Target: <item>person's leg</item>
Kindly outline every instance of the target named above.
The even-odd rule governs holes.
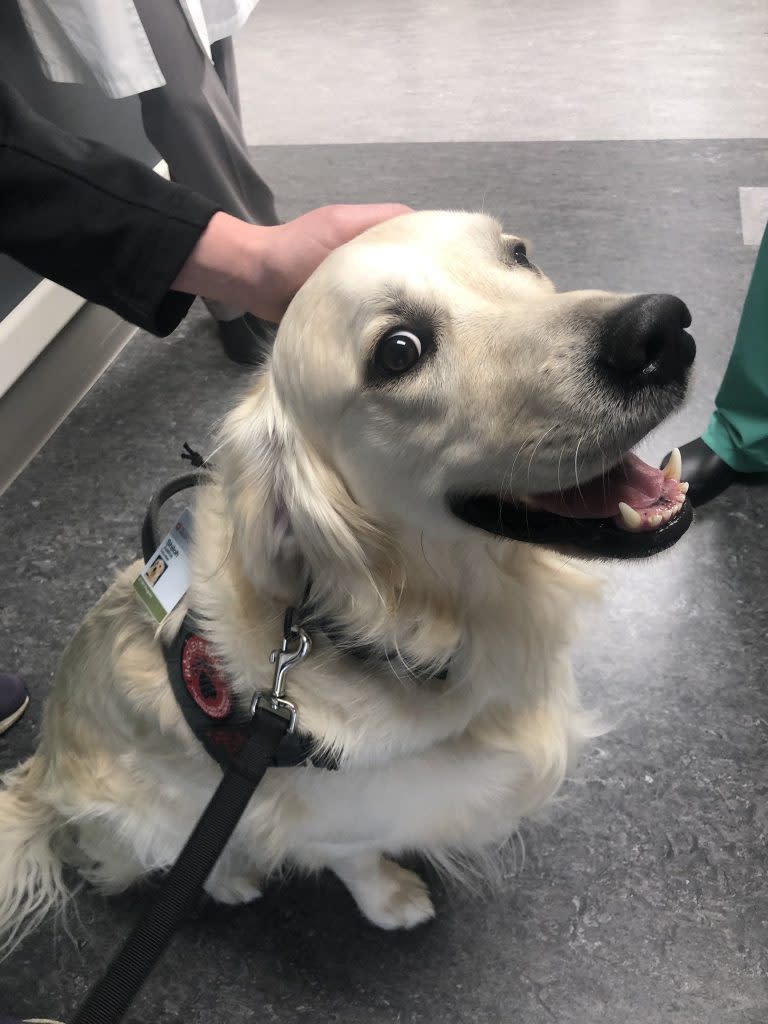
[[[242,117],[239,92],[239,84],[236,67],[234,46],[232,37],[227,37],[211,44],[211,54],[215,70],[223,86],[242,129]]]
[[[729,363],[716,398],[716,407],[702,439],[722,460],[739,473],[768,473],[768,229],[767,225],[758,253]]]
[[[4,733],[21,718],[29,703],[30,698],[25,686],[17,676],[0,673],[0,734]]]
[[[699,506],[713,499],[735,481],[749,474],[768,473],[768,225],[762,239],[742,313],[732,353],[715,402],[716,408],[704,433],[681,448],[683,479],[689,483],[688,495],[694,506]]]
[[[168,164],[172,178],[220,203],[225,211],[240,218],[268,225],[278,223],[272,192],[252,165],[238,115],[220,78],[191,28],[178,0],[136,0],[136,6],[167,85],[140,94],[144,127],[149,139]],[[217,52],[224,61],[230,90],[234,90],[234,57],[217,43]]]
[[[279,223],[271,190],[253,167],[240,123],[233,49],[230,39],[214,45],[222,67],[218,73],[201,46],[177,0],[136,0],[136,6],[167,85],[139,94],[145,134],[168,164],[172,179],[194,189],[220,204],[223,210],[242,219],[266,225]],[[209,301],[206,305],[219,324],[219,333],[227,355],[236,362],[259,365],[271,346],[274,328],[249,313]]]

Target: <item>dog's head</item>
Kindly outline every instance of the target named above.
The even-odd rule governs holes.
[[[237,454],[229,479],[243,481],[268,474],[275,506],[272,548],[304,551],[318,535],[341,552],[378,544],[382,536],[466,539],[479,531],[518,541],[531,541],[599,556],[629,557],[654,553],[677,541],[692,520],[674,461],[665,475],[630,453],[633,446],[682,403],[695,350],[686,305],[670,295],[618,295],[594,290],[559,293],[528,257],[525,244],[486,216],[457,213],[417,213],[383,223],[332,254],[297,295],[281,324],[270,369],[254,395],[232,418]]]

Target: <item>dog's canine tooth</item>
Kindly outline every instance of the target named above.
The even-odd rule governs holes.
[[[624,502],[619,502],[618,509],[622,519],[627,528],[634,530],[638,529],[642,523],[642,518],[639,513],[630,506]]]
[[[663,470],[665,479],[679,481],[682,473],[682,460],[679,448],[674,448],[671,452],[668,460]]]

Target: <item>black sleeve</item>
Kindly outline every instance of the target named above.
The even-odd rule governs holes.
[[[171,332],[187,312],[194,297],[170,290],[171,285],[218,206],[189,190],[160,178],[154,171],[106,146],[69,135],[34,113],[13,88],[0,81],[0,250],[40,274],[94,302],[105,306],[139,326],[161,336]]]

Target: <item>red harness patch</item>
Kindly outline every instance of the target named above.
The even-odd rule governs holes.
[[[181,659],[182,678],[189,694],[201,710],[210,717],[216,719],[226,718],[232,710],[232,696],[228,682],[222,674],[210,649],[208,642],[196,635],[189,635],[184,642]]]

